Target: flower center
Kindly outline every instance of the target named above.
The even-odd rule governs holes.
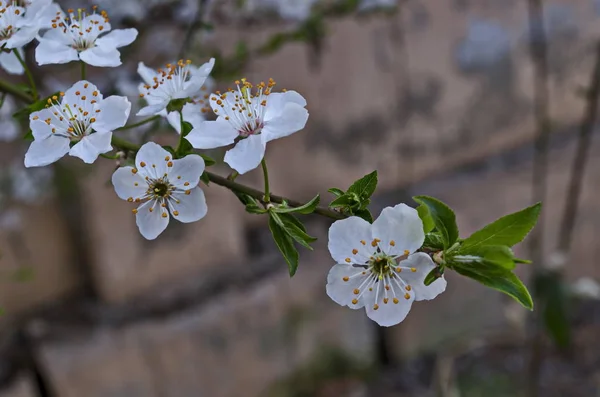
[[[174,186],[169,183],[164,177],[158,180],[150,181],[148,192],[149,195],[155,199],[168,198],[174,190]]]
[[[86,10],[81,8],[77,9],[77,15],[72,8],[68,10],[68,16],[63,19],[62,12],[57,12],[56,16],[52,21],[52,29],[60,29],[72,39],[71,47],[80,52],[91,48],[95,47],[95,41],[102,32],[110,30],[109,19],[105,11],[101,11],[100,14],[96,14],[97,6],[92,6],[93,12],[89,15]]]
[[[244,78],[240,81],[234,81],[238,90],[230,89],[224,94],[217,90],[211,97],[213,111],[218,115],[222,116],[233,125],[238,132],[241,138],[260,134],[264,126],[264,117],[268,101],[268,97],[271,93],[273,88],[276,84],[273,79],[269,79],[268,83],[261,82],[255,86]]]
[[[191,60],[180,60],[175,64],[167,64],[165,69],[161,68],[157,70],[157,75],[153,79],[153,84],[145,84],[144,88],[147,92],[139,94],[141,98],[145,97],[146,95],[169,99],[176,93],[183,91],[185,87],[185,83],[191,79],[191,69],[190,71]]]
[[[368,267],[372,274],[376,276],[380,280],[387,276],[394,277],[394,266],[396,263],[394,258],[381,253],[369,260]]]
[[[4,41],[10,39],[17,30],[16,26],[20,26],[19,22],[24,16],[26,9],[10,2],[0,1],[0,40]]]

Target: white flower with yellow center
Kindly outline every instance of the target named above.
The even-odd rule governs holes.
[[[0,66],[10,74],[23,74],[24,70],[17,57],[13,53],[7,50],[17,49],[24,59],[24,55],[22,47],[34,39],[40,29],[50,28],[53,15],[58,6],[50,0],[30,0],[8,1],[3,1],[0,1],[0,46],[4,46],[5,51],[0,52]]]
[[[80,60],[90,65],[100,67],[115,67],[121,65],[120,53],[117,48],[129,45],[136,39],[138,32],[135,28],[111,30],[111,26],[107,14],[103,11],[97,15],[95,6],[92,13],[88,14],[84,9],[78,9],[76,14],[72,9],[68,9],[68,17],[59,11],[52,21],[52,28],[42,36],[35,53],[38,65],[53,64],[63,64],[73,61]]]
[[[193,66],[190,60],[180,60],[175,64],[167,64],[165,69],[154,70],[149,68],[142,63],[138,64],[138,71],[144,82],[139,88],[140,96],[146,100],[149,105],[139,110],[138,116],[160,115],[165,116],[167,107],[172,100],[190,98],[195,98],[201,94],[202,88],[214,67],[215,59],[211,58],[210,60],[199,67]]]
[[[76,83],[60,97],[56,96],[49,99],[45,109],[30,114],[30,126],[34,139],[25,156],[25,167],[44,166],[55,162],[67,153],[80,158],[87,163],[93,163],[101,153],[110,152],[111,148],[112,130],[124,126],[130,113],[131,104],[126,97],[114,96],[104,98],[95,85],[87,81],[83,80]]]
[[[372,225],[358,216],[334,222],[329,231],[329,250],[333,258],[337,263],[329,272],[326,289],[329,296],[338,304],[355,309],[365,307],[367,316],[382,326],[393,326],[403,321],[410,309],[413,301],[429,300],[434,298],[446,289],[446,282],[443,277],[438,279],[428,286],[424,285],[425,276],[436,266],[428,254],[416,252],[422,245],[425,237],[422,222],[416,210],[404,204],[400,204],[394,207],[386,207]]]
[[[258,84],[254,93],[252,84],[242,78],[242,82],[236,81],[237,90],[231,89],[227,92],[222,94],[218,91],[210,96],[210,104],[213,110],[218,117],[216,121],[207,121],[196,118],[188,121],[192,124],[193,130],[185,137],[196,149],[210,149],[225,146],[237,142],[234,148],[226,152],[224,160],[239,173],[243,174],[255,168],[261,163],[266,151],[266,144],[270,141],[290,135],[304,128],[308,119],[309,113],[305,108],[306,100],[298,93],[294,91],[287,91],[279,93],[271,93],[275,83],[271,78],[268,84],[262,83]]]
[[[205,167],[204,161],[199,155],[189,155],[181,159],[173,159],[171,154],[155,143],[149,142],[141,147],[136,156],[136,167],[123,167],[116,170],[112,177],[112,182],[118,196],[122,199],[140,204],[133,212],[136,216],[136,223],[143,237],[149,240],[155,239],[166,229],[170,218],[169,213],[180,222],[187,223],[198,221],[206,215],[207,211],[205,196],[198,184]]]

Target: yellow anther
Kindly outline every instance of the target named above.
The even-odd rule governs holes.
[[[137,173],[137,169],[136,168],[132,168],[131,172],[133,173],[131,174],[136,174]]]
[[[138,212],[138,210],[136,209],[132,209],[133,214],[137,214]]]
[[[373,307],[374,310],[378,310],[379,309],[379,305],[377,304],[376,303]]]
[[[358,252],[358,250],[357,249],[353,249],[352,252],[355,256]]]
[[[389,300],[388,298],[384,298],[383,300],[384,304],[387,304]]]
[[[413,272],[413,273],[417,271],[417,269],[413,267],[410,268],[411,272]]]
[[[190,195],[191,194],[191,190],[189,190],[185,191],[186,196],[187,195]]]
[[[141,163],[140,161],[140,166],[143,167],[147,166],[146,165],[146,163],[142,161]]]
[[[413,288],[409,285],[408,285],[404,288],[408,291],[411,291],[412,289]]]
[[[348,276],[344,276],[343,279],[343,281],[348,282],[349,281],[349,277]]]
[[[357,303],[358,305],[358,299],[353,299],[352,302],[352,304],[356,305]]]
[[[396,298],[393,298],[393,300],[394,304],[398,304],[399,302],[400,301]]]
[[[178,216],[179,214],[180,213],[176,210],[172,212],[174,213],[173,214],[174,216]]]
[[[389,285],[385,285],[385,287],[384,288],[389,291],[390,290],[390,286]]]
[[[168,161],[167,164],[168,167],[172,167],[173,166],[173,162],[172,161]]]
[[[358,289],[354,289],[353,292],[356,296],[357,295],[360,293],[360,290]]]
[[[130,198],[127,198],[128,203],[129,202],[133,202],[133,198],[132,197],[128,197]]]
[[[396,244],[394,240],[391,240],[390,243],[391,246],[395,246]]]
[[[398,267],[394,270],[397,270],[395,271],[399,273],[402,272],[402,268],[400,267]]]
[[[351,263],[351,259],[350,258],[346,258],[345,260],[347,263]]]
[[[407,256],[410,254],[410,251],[408,250],[404,250],[403,253],[406,257]]]
[[[405,299],[408,299],[406,300],[410,299],[410,295],[411,294],[407,293],[404,295]]]
[[[168,218],[166,217],[168,216],[166,212],[164,212],[160,215],[164,218]]]
[[[188,186],[191,184],[189,182],[185,182],[184,185],[184,186]]]

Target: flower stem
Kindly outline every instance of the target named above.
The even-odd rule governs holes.
[[[13,51],[18,60],[24,69],[30,84],[32,92],[33,97],[33,101],[38,99],[38,94],[37,89],[34,78],[20,53],[19,53],[18,49],[14,48]]]
[[[268,170],[265,158],[263,157],[261,164],[263,172],[264,182],[264,202],[268,204],[271,201],[270,194],[269,177]]]
[[[115,146],[124,150],[136,152],[141,148],[137,145],[121,138],[115,137],[113,134],[112,138],[111,143]]]
[[[80,61],[81,69],[81,76],[82,80],[86,80],[86,63],[82,61]]]
[[[160,115],[156,115],[149,118],[143,120],[139,122],[121,127],[116,129],[115,131],[119,131],[126,130],[138,127],[156,120],[160,118]]]
[[[184,140],[184,123],[183,114],[180,110],[179,115],[180,113],[180,134],[178,144],[176,149],[175,152],[177,156],[180,156],[180,151],[181,151]]]
[[[29,104],[34,102],[34,99],[27,93],[23,91],[17,87],[5,81],[0,80],[0,91],[11,95]]]

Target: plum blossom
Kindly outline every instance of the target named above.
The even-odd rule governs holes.
[[[115,67],[121,65],[120,53],[117,49],[130,44],[137,38],[138,32],[135,28],[111,30],[111,26],[107,14],[103,10],[100,14],[96,14],[96,6],[90,15],[83,9],[78,9],[76,14],[74,10],[69,9],[66,17],[62,11],[57,12],[55,17],[52,21],[52,29],[47,32],[41,38],[35,53],[38,65],[53,64],[62,64],[74,61],[80,60],[90,65],[100,67]]]
[[[87,163],[93,163],[100,154],[111,151],[112,130],[124,126],[130,113],[131,105],[127,98],[118,96],[111,96],[105,99],[94,84],[84,80],[76,83],[60,97],[55,96],[48,100],[46,109],[32,113],[30,117],[30,126],[34,139],[25,156],[25,167],[44,166],[55,162],[67,153],[80,158]]]
[[[22,57],[23,53],[22,47],[32,41],[41,29],[50,27],[50,21],[57,6],[50,0],[28,0],[12,1],[2,0],[0,3],[0,46],[4,47],[5,51],[0,52],[0,66],[11,74],[22,74],[24,70],[18,59],[11,50],[17,50]]]
[[[330,253],[337,264],[333,266],[328,275],[326,290],[330,298],[340,305],[356,309],[365,307],[367,316],[382,326],[393,326],[403,321],[410,309],[413,301],[431,300],[444,291],[446,287],[446,281],[443,276],[428,286],[423,285],[425,278],[436,266],[428,254],[416,251],[422,246],[425,237],[422,222],[416,210],[404,204],[400,204],[393,207],[386,207],[372,224],[356,216],[335,222],[330,228],[328,245]]]
[[[193,66],[190,60],[180,60],[175,64],[167,64],[165,69],[154,70],[146,66],[141,61],[138,66],[138,71],[144,82],[139,86],[140,96],[146,100],[149,105],[139,110],[137,116],[143,116],[158,115],[167,116],[167,107],[172,100],[189,98],[193,100],[198,98],[202,93],[202,89],[214,66],[215,59],[211,58],[210,60],[199,67]]]
[[[149,142],[142,146],[137,154],[135,167],[121,167],[112,175],[112,180],[116,193],[121,199],[141,204],[133,212],[136,216],[136,223],[142,236],[149,240],[155,239],[166,229],[170,218],[169,213],[180,222],[187,223],[198,221],[207,214],[207,206],[203,191],[197,186],[205,167],[204,161],[199,155],[189,155],[181,159],[173,159],[171,154],[155,143]]]
[[[242,78],[242,82],[236,81],[237,90],[230,89],[227,93],[222,94],[218,91],[210,96],[210,105],[218,118],[214,121],[207,121],[196,118],[189,119],[194,129],[185,137],[196,149],[210,149],[224,146],[237,142],[234,148],[227,151],[224,160],[239,173],[243,174],[257,167],[261,162],[265,154],[266,144],[270,141],[290,135],[304,128],[308,119],[309,113],[305,108],[306,100],[298,93],[294,91],[287,91],[279,93],[271,93],[275,83],[271,78],[268,84],[262,82],[256,86],[257,90],[252,94],[253,85]]]

